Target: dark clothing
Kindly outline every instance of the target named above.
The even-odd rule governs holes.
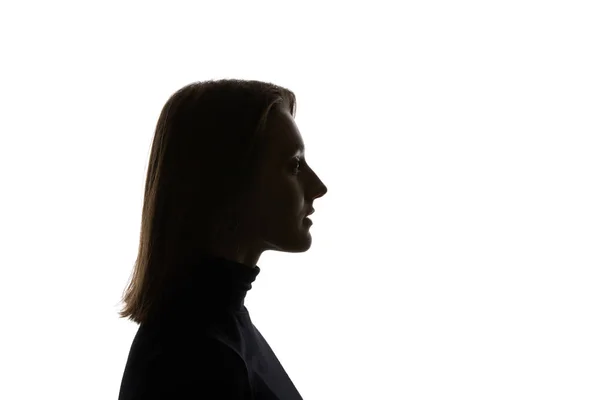
[[[119,400],[181,400],[186,399],[243,400],[302,400],[301,396],[264,338],[252,322],[244,301],[246,295],[260,271],[258,266],[253,267],[221,258],[204,257],[197,261],[177,286],[165,293],[165,304],[153,319],[141,324],[133,340],[125,368],[120,388]]]

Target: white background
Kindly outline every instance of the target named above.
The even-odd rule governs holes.
[[[0,8],[1,73],[0,78],[1,270],[0,399],[116,399],[136,324],[116,316],[136,256],[147,161],[157,118],[168,97],[180,87],[198,80],[229,78],[266,80],[292,89],[298,97],[297,123],[307,145],[307,160],[329,188],[326,196],[314,202],[313,248],[302,254],[265,252],[259,262],[262,271],[245,301],[251,315],[305,399],[600,399],[600,14],[597,1],[504,1],[218,2],[51,2],[5,1]]]

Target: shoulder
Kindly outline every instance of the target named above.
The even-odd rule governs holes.
[[[166,347],[148,360],[144,382],[148,393],[159,393],[163,396],[172,396],[211,393],[226,393],[230,395],[223,398],[236,398],[243,399],[250,394],[250,384],[247,366],[244,360],[235,350],[215,338],[204,338],[193,344],[189,345],[175,345]]]

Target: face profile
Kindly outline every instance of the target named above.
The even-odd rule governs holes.
[[[161,314],[168,301],[165,294],[184,282],[197,268],[201,274],[200,261],[221,259],[241,270],[240,277],[251,277],[260,271],[258,261],[263,252],[269,250],[292,253],[304,252],[310,249],[312,222],[306,216],[321,212],[314,200],[327,194],[327,188],[309,164],[303,139],[295,120],[297,106],[296,95],[288,89],[268,82],[236,79],[196,81],[175,91],[163,106],[157,121],[147,167],[138,251],[131,278],[123,296],[124,307],[119,316],[141,323]]]
[[[263,251],[270,250],[296,253],[307,251],[311,246],[312,240],[310,229],[312,222],[305,217],[313,210],[313,201],[326,194],[327,188],[317,175],[310,167],[306,159],[304,142],[293,117],[289,112],[275,107],[269,115],[266,126],[266,139],[267,145],[264,158],[261,162],[256,184],[241,217],[238,236],[235,243],[222,241],[215,250],[216,255],[232,259],[250,266],[256,265]]]

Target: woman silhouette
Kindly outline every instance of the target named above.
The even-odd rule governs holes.
[[[252,322],[243,300],[259,272],[258,261],[264,251],[304,252],[311,247],[310,221],[305,217],[312,212],[313,200],[327,193],[327,188],[306,162],[302,137],[294,121],[296,105],[294,93],[280,86],[259,81],[219,80],[192,83],[175,92],[164,106],[157,123],[147,171],[138,255],[123,300],[125,305],[119,315],[140,324],[131,346],[120,388],[119,400],[147,399],[302,399],[268,344]]]

